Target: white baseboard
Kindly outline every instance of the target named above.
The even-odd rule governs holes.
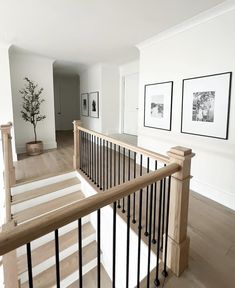
[[[226,191],[223,191],[212,185],[199,181],[194,178],[191,181],[190,185],[190,189],[202,195],[219,203],[233,210],[235,210],[235,194],[232,194]]]
[[[43,141],[43,145],[45,150],[53,149],[57,148],[57,143],[56,141],[46,142]],[[26,151],[26,149],[25,144],[23,145],[16,145],[16,153],[18,154],[27,152]]]

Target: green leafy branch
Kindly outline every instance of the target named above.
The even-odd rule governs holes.
[[[25,87],[18,91],[21,93],[23,101],[22,108],[23,106],[23,110],[21,111],[22,117],[26,122],[30,122],[33,126],[34,130],[34,134],[35,142],[37,142],[37,134],[36,129],[38,122],[39,122],[46,118],[46,116],[40,114],[40,108],[41,104],[46,100],[40,98],[41,93],[43,92],[43,88],[38,88],[38,85],[33,82],[29,78],[25,77],[24,79],[26,82]]]

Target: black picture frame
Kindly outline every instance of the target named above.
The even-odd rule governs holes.
[[[171,131],[172,121],[172,113],[173,91],[173,86],[174,82],[172,81],[164,81],[166,82],[162,82],[147,84],[144,87],[144,127],[163,130],[170,131]],[[166,100],[164,103],[166,104],[157,104],[159,107],[159,105],[163,106],[162,110],[164,110],[164,106],[167,106],[166,112],[164,117],[164,112],[162,113],[163,115],[159,116],[160,119],[153,119],[154,117],[151,116],[152,120],[151,118],[150,120],[150,113],[152,114],[152,107],[153,103],[149,103],[149,99],[146,99],[152,96],[152,97],[156,96],[152,94],[158,91],[159,89],[159,93],[163,92],[167,95],[163,95],[159,94]],[[153,91],[149,93],[148,92],[148,91],[150,87],[151,87]],[[154,92],[154,88],[157,90]],[[151,109],[149,105],[149,104],[151,104]],[[148,116],[146,115],[148,112]]]
[[[88,117],[89,115],[89,94],[87,93],[82,93],[81,96],[81,115],[84,116]],[[86,104],[84,102],[85,100]],[[85,107],[86,105],[86,109]]]
[[[94,91],[96,92],[90,92],[89,95],[89,116],[93,118],[99,118],[99,91]]]
[[[224,140],[228,140],[229,132],[230,104],[231,100],[232,80],[232,72],[222,72],[224,73],[219,73],[207,75],[188,78],[182,80],[182,87],[181,122],[181,133],[205,137],[220,139]],[[214,102],[213,109],[210,107],[203,110],[207,110],[205,119],[203,113],[197,111],[195,114],[197,115],[202,114],[199,118],[195,118],[194,112],[195,108],[194,109],[196,98],[194,97],[204,97],[204,103]],[[189,82],[192,86],[192,81],[196,81],[194,85],[196,85],[198,92],[190,92],[190,88]],[[191,103],[192,115],[190,120],[188,115],[186,116],[184,115],[188,112],[184,112],[190,108],[190,103]],[[187,126],[192,125],[192,130],[188,129],[184,123],[188,123]],[[189,104],[185,104],[186,97],[190,97],[193,99],[187,100]],[[207,116],[211,113],[207,112],[212,109],[211,116]],[[224,101],[226,102],[222,105],[218,105]],[[225,109],[221,109],[222,106],[223,108],[225,103]],[[203,88],[204,89],[200,89],[200,84]],[[207,90],[205,91],[204,87],[207,87]],[[199,103],[203,103],[202,99]],[[204,122],[204,126],[200,122]],[[202,130],[199,132],[200,126]],[[213,85],[213,80],[214,82],[214,88]],[[208,84],[205,82],[208,81]],[[189,87],[185,87],[188,85]],[[219,96],[222,95],[223,97]]]

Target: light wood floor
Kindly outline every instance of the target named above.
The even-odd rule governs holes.
[[[50,150],[44,151],[44,153],[40,155],[36,156],[28,156],[25,154],[18,154],[18,162],[15,163],[16,175],[16,179],[18,183],[21,182],[52,175],[55,174],[70,171],[73,169],[73,164],[72,160],[73,154],[73,131],[60,131],[56,133],[56,137],[58,148]]]
[[[180,278],[170,275],[165,282],[161,281],[161,287],[172,288],[218,288],[235,288],[235,212],[220,205],[192,191],[190,195],[189,216],[188,233],[191,239],[189,267]],[[72,169],[72,157],[73,153],[72,142],[73,144],[72,134],[67,132],[58,133],[58,150],[47,151],[42,155],[29,158],[20,154],[16,167],[16,175],[18,180],[23,181],[33,178],[42,177],[50,174],[68,171]]]

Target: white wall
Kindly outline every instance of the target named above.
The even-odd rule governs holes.
[[[84,126],[90,129],[107,134],[110,134],[118,132],[119,126],[119,85],[118,66],[114,65],[104,64],[98,64],[93,66],[85,71],[80,75],[80,93],[87,93],[92,92],[99,91],[99,118],[86,117],[81,115],[81,119]]]
[[[125,94],[124,89],[125,77],[129,75],[138,74],[139,74],[139,58],[138,60],[126,63],[120,66],[119,67],[119,133],[121,133],[123,132],[124,120],[124,96]]]
[[[53,61],[54,60],[27,53],[22,53],[12,49],[10,52],[10,60],[11,82],[13,100],[14,122],[17,153],[25,152],[25,143],[34,140],[32,124],[23,120],[20,112],[22,108],[22,97],[18,90],[23,87],[25,82],[23,79],[27,77],[36,82],[39,86],[44,88],[42,96],[45,100],[41,107],[41,113],[46,115],[46,119],[41,122],[39,122],[37,127],[38,139],[44,141],[44,149],[49,149],[56,148],[55,131],[54,101],[53,80]]]
[[[234,8],[230,11],[215,11],[209,15],[204,14],[202,18],[198,17],[184,26],[182,25],[176,30],[162,35],[139,45],[140,51],[140,94],[139,133],[138,142],[139,146],[145,147],[165,154],[169,148],[176,145],[180,145],[192,148],[196,155],[192,162],[192,174],[194,177],[191,183],[191,188],[196,191],[235,210],[235,184],[234,180],[235,172],[235,90],[232,89],[230,113],[229,139],[225,140],[182,134],[180,133],[181,121],[182,79],[199,76],[231,71],[235,72],[235,39],[234,35],[235,19],[235,12]],[[164,81],[174,81],[172,127],[172,131],[165,131],[143,127],[144,108],[144,84],[162,82]]]
[[[13,122],[13,113],[12,103],[11,82],[10,76],[9,55],[9,46],[4,44],[0,44],[0,122],[1,124],[5,124],[10,121]]]
[[[85,127],[95,131],[100,132],[102,131],[102,122],[101,118],[102,112],[101,100],[102,80],[102,65],[98,64],[84,71],[80,74],[80,94],[99,91],[99,118],[94,118],[85,116],[81,116],[82,125]]]
[[[102,132],[106,134],[113,134],[118,132],[119,128],[119,73],[118,66],[116,65],[111,65],[105,64],[107,65],[102,65],[102,96],[101,100],[102,106]]]
[[[55,108],[56,130],[73,130],[73,121],[80,119],[80,100],[79,75],[70,75],[54,74],[54,86]]]

